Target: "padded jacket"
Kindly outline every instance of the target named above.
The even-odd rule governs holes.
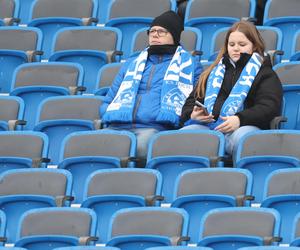
[[[169,54],[160,55],[152,54],[148,58],[139,87],[133,113],[133,123],[112,123],[108,125],[123,129],[138,128],[155,128],[159,130],[170,129],[174,129],[174,124],[165,124],[157,122],[156,118],[159,112],[160,108],[161,91],[163,79],[169,65],[172,59],[173,55]],[[108,106],[113,100],[118,91],[118,90],[127,71],[129,64],[137,57],[130,57],[124,64],[115,78],[113,83],[107,94],[104,98],[104,102],[100,109],[100,115],[103,116]],[[195,85],[202,70],[201,64],[194,61],[193,63],[194,69],[194,77],[193,82]]]
[[[283,92],[281,83],[277,75],[273,70],[270,58],[266,56],[260,69],[254,80],[246,98],[244,102],[244,109],[236,114],[240,120],[240,126],[251,125],[256,126],[262,129],[269,129],[271,120],[275,117],[280,115],[281,111],[281,108]],[[216,100],[212,113],[215,119],[219,118],[220,111],[223,104],[230,93],[232,88],[238,79],[244,67],[252,55],[247,54],[243,54],[234,66],[230,61],[228,56],[224,55],[225,73],[221,88]],[[190,121],[190,117],[195,103],[195,92],[196,88],[194,88],[183,107],[180,124],[183,126],[185,122]],[[199,98],[197,101],[204,102],[204,98]]]

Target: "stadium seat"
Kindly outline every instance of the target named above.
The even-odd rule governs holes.
[[[178,175],[185,170],[195,168],[204,168],[216,166],[223,166],[218,161],[220,157],[224,155],[224,135],[216,131],[190,130],[178,130],[176,131],[166,131],[158,133],[154,136],[152,138],[149,145],[146,168],[150,168],[159,170],[163,177],[163,189],[162,194],[165,198],[165,202],[170,203],[173,198],[173,192],[175,184],[175,181]]]
[[[202,35],[200,30],[196,28],[192,27],[185,27],[183,32],[181,34],[180,44],[188,51],[193,55],[198,56],[201,54]],[[147,30],[150,28],[143,28],[141,29],[136,31],[133,36],[133,40],[130,51],[130,55],[136,54],[144,49],[148,46],[148,39]]]
[[[119,63],[115,62],[117,63],[110,63],[105,65],[99,70],[96,83],[97,83],[95,92],[93,93],[96,95],[105,96],[107,93],[113,82],[116,75],[117,75],[123,64],[124,63]]]
[[[187,246],[164,246],[160,247],[155,247],[151,248],[151,247],[144,250],[213,250],[212,248],[204,247]]]
[[[152,21],[154,17],[155,17],[169,10],[176,10],[176,4],[175,0],[150,0],[152,1],[144,0],[116,0],[111,3],[108,13],[108,19],[104,26],[110,27],[114,27],[119,28],[122,32],[122,36],[123,36],[121,49],[123,52],[123,57],[124,59],[128,58],[132,42],[134,32],[141,28],[148,27]]]
[[[198,28],[202,33],[203,38],[202,47],[203,54],[201,58],[203,60],[207,60],[209,56],[207,52],[208,52],[212,41],[213,33],[217,30],[224,27],[230,27],[234,22],[238,21],[243,17],[254,17],[256,4],[255,0],[248,0],[244,1],[234,0],[227,1],[217,0],[190,0],[187,5],[184,19],[185,26],[189,26]]]
[[[21,98],[17,97],[9,96],[0,96],[0,131],[17,130],[22,130],[24,124],[25,125],[26,121],[24,121],[24,102]]]
[[[299,250],[299,248],[298,247],[294,247],[288,246],[290,247],[282,246],[257,246],[255,247],[244,247],[237,249],[240,250]]]
[[[36,250],[40,249],[49,250],[55,248],[69,246],[87,245],[96,240],[96,231],[97,217],[93,210],[81,208],[56,208],[46,208],[32,209],[24,213],[24,214],[18,227],[18,234],[15,246],[19,247],[23,247],[29,250]]]
[[[73,194],[75,197],[75,203],[81,203],[83,199],[84,187],[88,176],[93,172],[97,170],[104,169],[126,167],[134,166],[131,161],[135,156],[136,148],[136,139],[133,133],[126,131],[102,130],[96,131],[88,131],[69,134],[63,142],[61,149],[58,167],[69,170],[72,174],[74,183],[73,190]]]
[[[266,181],[264,189],[263,200],[261,206],[262,207],[274,208],[280,213],[281,217],[281,221],[280,236],[283,238],[281,243],[288,244],[291,242],[292,231],[291,225],[292,225],[296,215],[299,211],[300,191],[300,169],[281,169],[273,172],[269,175]]]
[[[0,27],[0,38],[1,36],[0,45],[0,83],[1,81],[0,92],[3,93],[8,93],[10,92],[12,77],[14,70],[21,64],[40,60],[37,56],[41,54],[40,48],[41,50],[42,35],[41,31],[35,28],[25,27],[21,27],[14,26],[10,27]]]
[[[52,207],[59,206],[65,206],[69,205],[71,199],[72,177],[70,173],[64,170],[40,168],[41,169],[21,169],[5,171],[0,177],[0,209],[5,213],[7,220],[7,229],[6,231],[7,243],[11,243],[15,242],[17,233],[17,226],[20,221],[20,217],[27,211],[34,208]]]
[[[300,167],[300,152],[298,149],[300,142],[300,131],[286,130],[262,130],[260,131],[250,132],[242,138],[237,148],[236,159],[234,163],[235,167],[247,169],[253,174],[253,187],[252,194],[255,198],[254,202],[259,203],[262,201],[263,195],[262,189],[263,190],[266,178],[268,174],[277,169],[292,168],[296,168]]]
[[[24,24],[23,25],[28,23],[30,19],[30,12],[32,5],[33,4],[35,0],[19,0],[20,9],[19,14],[20,24]]]
[[[265,43],[265,52],[269,54],[273,65],[280,62],[280,56],[284,52],[280,49],[282,49],[282,34],[281,30],[275,27],[263,26],[256,26],[257,29],[261,35]],[[228,28],[226,27],[227,28],[222,28],[216,31],[213,36],[212,41],[212,45],[210,48],[209,56],[210,54],[209,61],[214,61],[219,51],[223,45]]]
[[[52,249],[55,250],[120,250],[119,248],[104,246],[74,246],[72,247],[63,247]],[[12,250],[14,250],[13,248]]]
[[[0,132],[0,173],[11,169],[28,168],[46,167],[48,160],[48,139],[46,135],[42,133],[30,131],[9,131],[7,132]]]
[[[176,181],[174,192],[174,200],[171,205],[171,206],[185,209],[188,213],[190,218],[189,229],[190,243],[197,243],[199,236],[199,226],[204,214],[214,208],[244,206],[248,206],[251,204],[246,201],[254,198],[251,196],[252,180],[252,176],[249,171],[242,169],[212,168],[207,168],[203,169],[197,169],[187,170],[180,174]]]
[[[0,246],[4,246],[4,242],[6,242],[6,237],[3,236],[5,236],[6,226],[6,217],[3,211],[0,210]]]
[[[116,212],[112,217],[109,229],[109,240],[106,245],[118,247],[122,250],[143,250],[147,248],[156,246],[181,245],[184,241],[188,240],[187,234],[188,220],[188,215],[183,209],[173,208],[151,207],[143,207],[139,208],[132,208],[122,209]]]
[[[83,75],[83,70],[81,66],[73,63],[54,62],[48,63],[30,63],[21,65],[16,69],[14,73],[10,95],[20,97],[25,103],[25,108],[26,106],[24,117],[26,124],[23,128],[29,130],[33,129],[39,104],[44,100],[49,97],[65,95],[73,95],[85,89],[82,87]]]
[[[98,20],[98,24],[103,25],[104,25],[107,20],[108,16],[109,7],[112,2],[112,0],[98,0],[98,11],[97,16]]]
[[[0,12],[0,26],[3,25],[9,25],[7,26],[18,24],[20,20],[18,19],[19,11],[19,7],[20,3],[19,0],[0,0],[1,11]]]
[[[296,32],[294,36],[292,44],[291,53],[290,61],[300,61],[300,28],[299,31]]]
[[[102,243],[107,241],[109,223],[112,216],[115,212],[123,208],[140,207],[160,205],[158,201],[164,199],[161,195],[162,177],[158,171],[147,169],[128,168],[124,169],[119,169],[99,170],[91,174],[87,179],[85,186],[85,191],[83,201],[81,207],[92,208],[101,219],[98,223],[98,233],[99,239]]]
[[[205,246],[213,248],[215,250],[234,250],[248,246],[258,246],[275,244],[282,239],[279,237],[280,219],[280,215],[276,210],[268,208],[239,207],[237,208],[224,208],[214,209],[207,212],[202,221],[200,227],[200,236],[198,246]]]
[[[93,94],[96,88],[96,79],[99,69],[104,65],[108,63],[118,61],[117,55],[120,55],[121,42],[122,38],[121,33],[118,29],[109,27],[73,27],[71,28],[64,28],[56,33],[52,47],[52,52],[49,61],[59,61],[80,63],[83,67],[85,72],[83,81],[86,88],[86,93]]]
[[[293,62],[287,62],[278,64],[273,67],[278,76],[282,84],[283,90],[283,97],[282,112],[282,116],[286,119],[281,119],[282,122],[279,124],[279,128],[283,129],[287,129],[300,130],[300,102],[299,98],[300,90],[300,80],[299,78],[300,62],[297,61]]]
[[[41,59],[48,59],[50,55],[52,42],[55,34],[58,30],[65,27],[82,26],[91,25],[97,22],[96,15],[97,15],[98,3],[96,0],[63,0],[65,1],[57,0],[36,0],[31,8],[30,16],[30,20],[27,26],[39,28],[42,32],[44,37],[42,46],[44,53]]]
[[[283,36],[283,42],[282,49],[284,53],[281,60],[289,60],[291,53],[291,43],[296,32],[296,31],[300,29],[300,14],[298,10],[300,9],[300,2],[297,0],[288,0],[284,1],[278,0],[268,0],[266,3],[264,12],[263,23],[264,26],[270,26],[277,27],[282,30]]]
[[[99,109],[102,103],[102,98],[95,96],[60,96],[58,97],[50,97],[44,100],[39,106],[34,130],[45,133],[49,139],[49,157],[51,161],[50,164],[57,164],[59,160],[59,155],[62,142],[65,136],[73,132],[99,129],[101,125],[99,114]]]

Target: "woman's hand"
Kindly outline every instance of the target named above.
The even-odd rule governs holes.
[[[224,117],[220,116],[220,117],[224,122],[215,128],[215,130],[217,130],[223,133],[229,133],[234,131],[240,127],[240,121],[238,116],[232,116]]]
[[[192,120],[196,120],[203,123],[208,123],[213,122],[215,121],[213,116],[212,114],[208,115],[205,115],[205,114],[204,110],[200,107],[196,106],[195,105],[191,114],[191,118]]]

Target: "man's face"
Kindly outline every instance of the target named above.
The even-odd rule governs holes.
[[[164,28],[160,26],[152,26],[148,32],[149,40],[149,45],[159,45],[174,44],[174,41],[172,36],[171,33]]]

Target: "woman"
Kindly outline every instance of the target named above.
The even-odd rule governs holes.
[[[231,155],[235,151],[240,138],[247,133],[253,131],[260,129],[269,129],[271,120],[280,114],[282,98],[282,87],[279,79],[273,70],[269,57],[264,55],[264,43],[257,29],[251,22],[241,21],[234,24],[227,33],[225,39],[224,44],[213,64],[203,72],[197,85],[191,93],[183,107],[181,118],[181,124],[186,129],[213,129],[221,132],[225,134],[226,142],[226,152]],[[196,100],[202,103],[206,106],[208,114],[205,113],[205,109],[199,105],[195,105]]]

